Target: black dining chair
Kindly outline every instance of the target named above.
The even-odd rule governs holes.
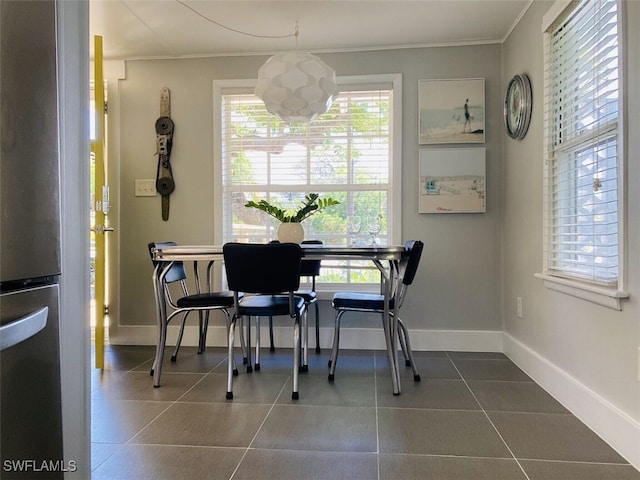
[[[301,278],[306,278],[310,279],[310,289],[301,289],[296,291],[294,295],[301,296],[305,301],[305,313],[303,332],[305,346],[308,341],[307,320],[310,305],[315,305],[315,349],[316,353],[321,353],[319,323],[319,307],[316,289],[316,277],[320,275],[321,264],[321,260],[305,260],[303,256],[301,264]],[[271,352],[275,351],[273,329],[273,321],[271,316],[269,319],[269,328],[270,350]],[[321,245],[324,243],[320,240],[304,240],[300,244],[317,245]],[[305,358],[302,365],[304,370],[307,363]]]
[[[236,321],[247,316],[246,343],[247,363],[247,373],[253,370],[251,363],[251,317],[256,317],[256,354],[255,369],[260,370],[260,336],[259,317],[288,316],[293,320],[293,386],[292,399],[298,399],[298,376],[300,364],[300,323],[305,311],[305,302],[303,298],[294,294],[299,289],[302,251],[298,244],[288,243],[255,244],[237,243],[228,243],[223,246],[223,251],[228,287],[233,292],[235,310],[229,331],[229,355],[227,399],[233,399],[233,377],[235,373],[233,365],[233,351]],[[239,296],[244,291],[244,297]]]
[[[339,292],[333,295],[332,305],[336,311],[333,346],[329,364],[330,369],[329,376],[329,381],[333,381],[338,357],[340,329],[342,317],[346,312],[372,312],[384,315],[384,295],[376,294],[349,292]],[[394,315],[394,306],[399,313],[408,289],[415,277],[420,261],[424,245],[420,240],[406,241],[404,246],[407,253],[400,262],[398,269],[398,285],[394,289],[394,293],[389,302],[390,315]],[[397,319],[398,327],[398,336],[405,359],[405,364],[412,367],[415,382],[421,380],[414,361],[408,332],[399,314]]]
[[[159,333],[158,349],[164,350],[169,322],[177,315],[183,314],[180,328],[174,352],[171,358],[172,363],[176,361],[183,337],[186,321],[190,313],[198,311],[199,319],[199,329],[198,354],[203,353],[205,349],[209,315],[211,310],[220,310],[225,316],[228,329],[231,323],[231,316],[229,311],[234,305],[234,297],[231,291],[210,291],[211,270],[213,262],[210,262],[207,268],[207,292],[200,292],[200,288],[197,267],[194,268],[197,293],[190,293],[187,286],[187,275],[183,262],[173,262],[166,272],[162,272],[163,278],[162,286],[163,290],[159,294],[164,296],[167,306],[171,311],[166,317]],[[154,268],[162,268],[162,262],[153,260],[154,249],[178,245],[174,242],[150,242],[148,247]],[[171,284],[179,284],[179,289],[172,291]],[[152,376],[156,365],[154,364],[151,371]]]

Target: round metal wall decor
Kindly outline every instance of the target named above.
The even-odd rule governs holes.
[[[504,120],[508,135],[515,139],[523,139],[526,135],[530,123],[532,107],[532,89],[530,79],[525,73],[521,75],[515,75],[510,81],[506,90],[504,105]]]

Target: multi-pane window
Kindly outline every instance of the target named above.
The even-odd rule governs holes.
[[[284,209],[296,209],[308,193],[314,192],[338,200],[340,204],[328,208],[304,221],[305,238],[322,240],[326,245],[369,244],[373,241],[367,227],[375,220],[381,224],[380,232],[375,235],[375,241],[380,244],[391,243],[399,238],[399,220],[397,216],[399,171],[393,164],[401,159],[395,158],[393,113],[394,103],[400,100],[394,92],[394,82],[364,83],[341,85],[341,91],[328,112],[312,122],[285,124],[267,112],[262,101],[253,94],[252,88],[220,88],[220,131],[222,241],[267,242],[277,237],[278,221],[255,209],[244,207],[247,201],[264,199]],[[320,283],[378,283],[379,279],[376,268],[349,268],[353,263],[324,261]],[[348,228],[347,219],[350,215],[360,217],[360,231],[355,233]]]
[[[621,249],[622,153],[621,130],[622,113],[620,89],[621,85],[619,6],[617,0],[586,0],[572,3],[545,32],[545,154],[545,273],[607,287],[617,287],[621,271]]]

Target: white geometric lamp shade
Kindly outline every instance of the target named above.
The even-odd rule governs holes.
[[[288,52],[271,56],[259,70],[255,93],[264,103],[268,112],[276,116],[285,122],[311,121],[329,109],[335,96],[339,93],[334,71],[317,57],[308,53],[294,52]]]

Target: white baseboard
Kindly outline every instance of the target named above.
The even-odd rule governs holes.
[[[638,470],[640,468],[640,423],[636,421],[563,370],[540,355],[536,352],[507,333],[503,333],[504,337],[504,353],[543,388],[597,434]]]
[[[499,331],[439,330],[409,330],[413,351],[462,351],[503,352],[503,333]],[[385,350],[385,344],[381,328],[341,328],[340,347],[344,349],[364,349]],[[120,326],[111,328],[109,333],[110,343],[118,345],[155,345],[157,338],[157,330],[155,326]],[[213,325],[208,328],[207,346],[226,346],[225,327]],[[274,330],[274,342],[278,345],[287,346],[292,343],[292,329],[288,327],[276,326]],[[198,342],[197,337],[197,326],[186,326],[182,346],[196,346]],[[322,348],[330,348],[333,340],[333,328],[320,328],[320,344]],[[174,345],[178,334],[179,326],[169,326],[167,344]],[[268,331],[264,320],[261,326],[261,345],[268,345]],[[315,346],[315,330],[310,326],[309,331],[309,345]]]

